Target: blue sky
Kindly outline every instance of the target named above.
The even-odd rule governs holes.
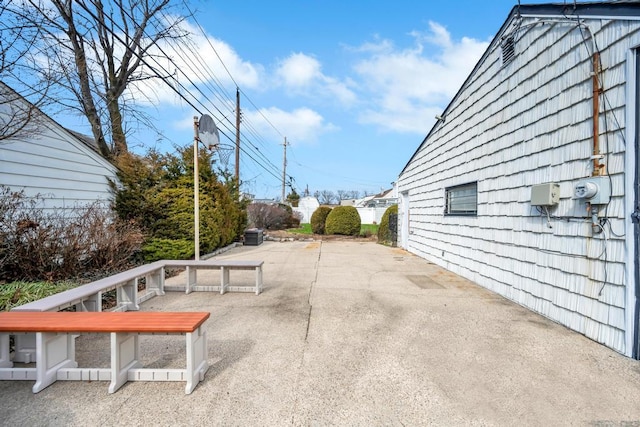
[[[355,190],[373,193],[388,189],[435,122],[435,117],[450,101],[518,0],[394,1],[277,0],[270,2],[251,0],[241,2],[192,0],[189,4],[197,12],[196,19],[205,34],[192,21],[190,29],[198,35],[192,39],[218,81],[214,85],[185,66],[175,73],[188,92],[192,82],[205,90],[194,95],[204,103],[225,135],[221,135],[222,146],[231,144],[234,135],[224,128],[223,115],[233,120],[236,83],[242,92],[241,100],[243,145],[249,154],[241,153],[240,170],[243,190],[261,198],[280,197],[284,136],[290,144],[287,149],[287,171],[297,191]],[[156,85],[152,90],[157,96],[149,110],[162,134],[161,138],[141,131],[129,138],[138,152],[152,145],[162,151],[172,151],[174,145],[185,145],[192,141],[194,110],[166,87]],[[226,103],[214,99],[207,90],[219,83],[229,99]],[[176,61],[184,60],[185,53],[175,53]],[[248,156],[260,159],[263,167]],[[233,154],[228,166],[233,171]]]

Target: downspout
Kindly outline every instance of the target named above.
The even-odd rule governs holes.
[[[626,70],[628,75],[626,93],[626,124],[625,129],[626,141],[633,141],[625,145],[625,160],[624,209],[631,214],[625,217],[625,243],[626,249],[625,272],[626,281],[625,300],[625,355],[640,360],[640,225],[640,172],[638,158],[640,151],[640,140],[639,136],[640,122],[638,115],[640,111],[640,88],[638,84],[640,80],[640,48],[636,48],[627,52],[627,63]]]
[[[640,360],[640,246],[640,228],[638,224],[640,217],[640,171],[637,158],[640,152],[640,138],[638,134],[640,127],[640,119],[637,115],[640,111],[640,89],[637,84],[640,79],[640,49],[636,49],[628,62],[633,64],[633,70],[628,74],[635,77],[632,81],[633,94],[626,99],[634,99],[635,105],[630,109],[627,102],[628,121],[633,133],[633,157],[626,153],[627,161],[632,166],[626,170],[633,171],[633,190],[629,196],[625,190],[625,197],[628,201],[631,196],[632,200],[631,228],[633,228],[631,250],[632,263],[633,273],[628,275],[634,279],[633,287],[629,285],[627,304],[633,304],[633,310],[631,310],[631,321],[633,336],[631,346],[631,357]]]

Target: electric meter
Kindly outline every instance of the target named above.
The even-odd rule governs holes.
[[[597,176],[581,180],[575,185],[574,190],[575,198],[581,199],[585,199],[585,201],[593,205],[608,204],[611,196],[611,186],[609,176]]]

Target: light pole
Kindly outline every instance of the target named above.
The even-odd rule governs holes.
[[[199,222],[199,171],[198,158],[199,124],[198,117],[194,115],[194,238],[195,256],[195,260],[199,260]]]
[[[199,228],[200,224],[199,207],[199,183],[198,144],[201,139],[207,145],[208,149],[212,151],[219,147],[219,132],[213,120],[210,116],[205,114],[198,120],[198,116],[194,116],[194,234],[195,260],[199,260],[199,239]],[[200,135],[201,131],[202,137]]]

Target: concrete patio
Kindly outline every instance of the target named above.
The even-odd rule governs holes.
[[[59,381],[36,395],[31,393],[32,381],[0,381],[0,424],[13,426],[54,425],[203,425],[245,426],[408,425],[640,425],[640,362],[625,357],[405,251],[368,242],[346,241],[296,241],[235,248],[217,257],[223,259],[264,259],[264,292],[258,296],[251,293],[170,293],[141,304],[144,311],[211,311],[207,324],[210,369],[191,395],[185,395],[183,382],[130,382],[114,394],[107,394],[108,383]],[[145,364],[166,368],[184,363],[184,344],[180,337],[141,337]],[[78,362],[109,363],[108,336],[92,335],[77,338]],[[253,285],[253,272],[232,272],[233,283]],[[218,271],[199,271],[199,281],[218,281]],[[167,280],[170,284],[182,284],[186,279],[183,274]]]

